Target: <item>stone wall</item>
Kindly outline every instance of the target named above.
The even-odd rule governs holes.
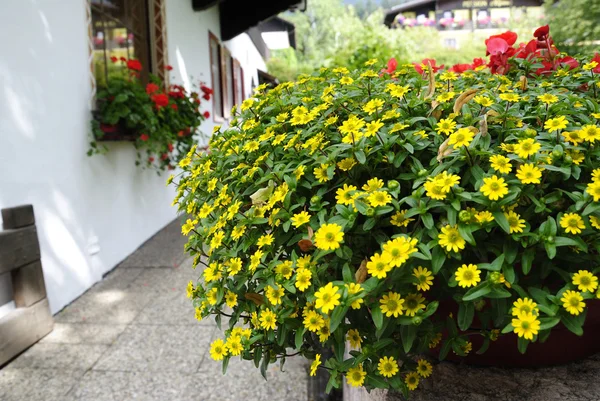
[[[431,377],[421,382],[418,390],[413,392],[410,401],[575,401],[600,401],[600,353],[584,360],[566,365],[539,369],[510,369],[482,368],[446,362],[434,365],[434,372]],[[346,385],[344,389],[344,401],[403,401],[402,395],[376,389],[369,394],[363,389],[350,388]]]

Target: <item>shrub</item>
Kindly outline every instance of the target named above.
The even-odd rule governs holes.
[[[137,151],[136,165],[155,168],[158,170],[173,169],[177,162],[188,153],[195,141],[194,134],[203,120],[209,117],[208,112],[200,113],[201,95],[197,92],[187,93],[186,89],[179,85],[168,86],[157,76],[150,74],[150,82],[145,84],[141,81],[139,72],[142,68],[140,61],[112,58],[113,64],[123,63],[127,68],[112,74],[105,87],[99,89],[97,96],[97,108],[92,123],[92,138],[88,155],[107,152],[108,148],[104,146],[99,146],[97,141],[115,133],[117,137],[132,139]],[[201,84],[202,98],[208,101],[213,91],[209,88]],[[145,151],[146,155],[142,157],[141,151]],[[172,68],[167,66],[168,71]]]
[[[440,71],[433,60],[396,67],[392,61],[381,73],[372,59],[362,70],[326,69],[267,91],[261,86],[254,97],[245,101],[227,129],[217,127],[207,153],[190,152],[180,165],[185,169],[178,179],[179,209],[191,215],[183,227],[195,266],[203,266],[202,279],[187,286],[199,320],[214,314],[219,325],[223,316],[229,318],[225,338],[213,342],[210,355],[225,365],[236,355],[251,361],[264,372],[269,364],[297,353],[312,360],[311,374],[323,367],[330,373],[329,389],[340,386],[343,374],[350,384],[409,391],[431,373],[431,365],[419,356],[434,348],[442,360],[450,351],[462,356],[474,351],[469,336],[482,335],[484,347],[503,333],[517,333],[519,350],[525,352],[528,343],[546,339],[558,323],[581,335],[587,301],[597,297],[597,260],[600,249],[600,171],[597,167],[600,109],[597,100],[597,63],[560,56],[543,28],[527,46],[513,47],[517,37],[509,32],[487,40],[494,75],[479,60]],[[353,348],[348,359],[343,355],[346,339]],[[323,349],[333,350],[333,356],[322,361]],[[482,328],[469,331],[475,317]]]

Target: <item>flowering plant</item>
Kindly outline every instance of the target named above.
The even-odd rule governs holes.
[[[269,364],[298,353],[312,360],[311,374],[322,368],[330,374],[328,389],[340,386],[344,375],[350,385],[371,388],[392,388],[407,393],[432,372],[432,364],[420,356],[435,348],[440,360],[452,352],[462,357],[474,351],[482,352],[501,335],[518,336],[518,349],[523,353],[531,342],[544,342],[559,323],[580,336],[588,302],[598,296],[597,260],[600,249],[600,147],[600,107],[595,94],[597,62],[586,59],[576,65],[557,63],[546,74],[535,74],[543,54],[526,56],[527,68],[509,57],[502,74],[492,74],[480,61],[434,72],[434,61],[399,66],[391,61],[380,73],[373,59],[360,71],[322,68],[319,72],[269,90],[259,87],[254,97],[244,101],[228,129],[216,128],[207,154],[192,150],[182,161],[175,204],[192,216],[182,227],[195,265],[203,268],[200,279],[187,285],[199,320],[214,314],[219,326],[224,315],[228,320],[225,338],[213,341],[209,354],[225,366],[233,356],[253,361],[264,372]],[[473,351],[472,336],[482,337],[482,348]],[[324,349],[334,350],[332,356],[324,360]],[[346,340],[353,347],[348,356],[345,352]]]
[[[209,117],[208,112],[200,113],[201,98],[209,101],[213,90],[201,84],[202,96],[197,92],[188,93],[181,85],[171,85],[167,88],[164,82],[157,76],[150,74],[150,83],[144,84],[140,79],[141,63],[137,60],[118,59],[113,56],[112,63],[124,63],[126,67],[123,73],[110,77],[106,86],[98,91],[96,116],[92,121],[92,140],[88,154],[102,153],[108,149],[104,146],[99,146],[96,141],[112,137],[116,131],[118,138],[129,135],[138,151],[136,165],[155,168],[159,170],[172,169],[181,158],[187,154],[195,141],[193,135],[203,120]],[[166,66],[167,72],[173,68]],[[146,155],[142,156],[141,151],[145,151]]]

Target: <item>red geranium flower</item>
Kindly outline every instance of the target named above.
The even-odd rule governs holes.
[[[544,25],[544,26],[537,28],[534,32],[533,36],[539,40],[544,40],[549,33],[549,27],[548,25]]]
[[[120,61],[121,61],[125,62],[126,60],[126,58],[124,57],[120,57]]]
[[[167,106],[169,102],[169,97],[165,94],[156,94],[151,96],[151,98],[157,108],[159,108]]]
[[[151,156],[152,157],[149,157],[148,161],[149,163],[153,163],[155,159],[155,158]]]
[[[596,73],[600,73],[600,54],[596,52],[594,56],[591,61],[594,61],[598,63],[598,66],[593,69],[593,72]]]
[[[137,71],[141,71],[142,67],[141,63],[137,60],[133,59],[127,61],[127,68],[131,70]]]
[[[195,97],[194,102],[195,104],[200,105],[201,101],[200,103],[200,99],[196,98]]]
[[[171,152],[172,152],[174,148],[172,144],[170,142],[167,146],[167,147],[170,153]]]
[[[204,118],[207,119],[211,116],[210,115],[209,111],[205,111],[203,114]]]
[[[171,108],[174,110],[178,110],[178,108],[177,104],[171,104]]]
[[[179,136],[177,137],[183,137],[185,135],[184,132],[185,131],[179,131],[177,135]]]
[[[169,156],[168,155],[167,153],[163,153],[161,156],[161,160],[165,161],[166,160],[167,160]]]
[[[117,57],[113,56],[112,57],[111,55],[110,60],[114,63],[118,62],[119,59]]]
[[[430,59],[426,58],[421,61],[421,63],[413,63],[415,69],[418,73],[423,74],[424,70],[425,69],[421,66],[427,66],[425,67],[431,66],[432,69],[434,73],[438,71],[439,70],[444,68],[444,65],[438,66],[436,64],[436,60],[434,59]]]
[[[142,134],[141,133],[140,138],[143,141],[147,141],[149,138],[150,137],[146,134]]]
[[[169,65],[166,65],[165,69],[168,71],[174,70],[173,69],[173,67]]]
[[[159,90],[159,86],[153,83],[148,83],[146,87],[146,93],[148,94],[152,94],[158,91]]]
[[[391,58],[388,62],[387,64],[387,68],[382,70],[383,73],[391,74],[396,71],[398,63],[396,59],[395,58]]]
[[[201,89],[204,94],[212,95],[213,94],[213,90],[210,88],[204,85],[201,85]]]

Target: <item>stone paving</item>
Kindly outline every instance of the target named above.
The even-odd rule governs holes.
[[[268,381],[264,380],[251,361],[231,360],[226,375],[222,376],[220,363],[211,361],[208,350],[210,342],[221,335],[213,320],[195,321],[193,308],[185,295],[185,286],[189,280],[197,278],[198,273],[191,268],[191,261],[180,257],[184,241],[180,237],[178,225],[174,223],[166,228],[79,298],[56,315],[54,331],[0,370],[0,401],[127,401],[131,400],[152,401],[303,401],[307,400],[307,365],[300,359],[292,358],[286,362],[283,373],[275,364],[268,370]]]

